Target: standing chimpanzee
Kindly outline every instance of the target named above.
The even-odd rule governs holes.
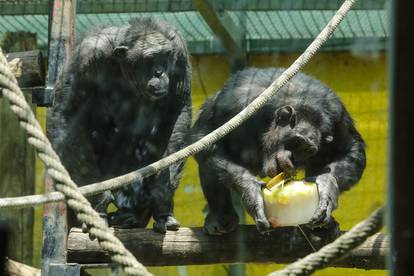
[[[292,175],[297,168],[304,168],[307,177],[314,177],[319,191],[320,203],[309,226],[313,227],[325,225],[330,221],[331,211],[337,207],[339,193],[348,189],[359,180],[365,167],[365,145],[350,116],[338,97],[324,84],[304,74],[299,74],[288,83],[261,109],[247,121],[222,139],[197,155],[201,184],[209,206],[209,212],[206,218],[204,228],[208,234],[217,235],[229,232],[235,229],[238,223],[238,217],[233,207],[229,189],[234,189],[241,194],[242,201],[250,215],[255,219],[256,225],[261,233],[271,228],[265,215],[261,190],[264,183],[256,178],[257,174],[262,177],[268,176],[272,177],[282,171]],[[248,105],[274,81],[282,74],[283,70],[278,68],[260,69],[251,68],[235,73],[221,90],[204,104],[197,120],[191,131],[191,140],[197,140],[222,125]]]
[[[101,28],[91,31],[82,39],[75,49],[72,62],[66,66],[57,82],[53,107],[50,114],[49,136],[63,163],[76,183],[83,185],[115,177],[143,167],[183,147],[185,136],[191,126],[191,70],[188,51],[184,39],[176,29],[166,23],[150,18],[132,19],[127,26]],[[183,164],[180,163],[153,176],[136,182],[112,192],[106,192],[91,199],[93,207],[113,226],[125,228],[146,226],[151,216],[155,219],[154,230],[158,232],[179,229],[179,222],[173,217],[173,196],[178,184]],[[118,211],[107,216],[106,210],[109,202],[114,202]]]

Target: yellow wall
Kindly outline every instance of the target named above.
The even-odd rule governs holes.
[[[367,144],[367,167],[361,180],[352,190],[343,194],[340,199],[338,210],[334,212],[334,216],[341,223],[341,229],[346,230],[364,218],[372,211],[384,202],[385,174],[386,165],[385,160],[387,137],[387,61],[385,54],[367,54],[353,55],[345,53],[337,53],[333,54],[321,53],[315,56],[302,71],[315,77],[324,82],[337,92],[356,122],[357,127],[361,133]],[[184,226],[201,226],[203,222],[202,210],[205,204],[199,182],[196,162],[191,158],[187,162],[183,178],[175,199],[175,214]],[[217,56],[208,56],[206,57],[193,57],[193,106],[195,115],[206,97],[201,84],[202,82],[208,95],[213,94],[220,89],[228,77],[230,72],[229,65],[225,57]],[[290,54],[288,55],[255,55],[249,57],[249,66],[262,67],[278,66],[285,67],[289,66],[298,55]],[[226,275],[228,267],[224,264],[214,266],[187,266],[187,275]],[[358,275],[373,275],[384,274],[386,272],[342,269],[327,269],[315,275],[329,275],[333,273],[340,275]],[[281,267],[273,265],[255,265],[247,264],[246,269],[246,275],[263,275]],[[152,270],[156,272],[165,272],[165,267],[161,270]],[[175,272],[177,268],[167,268],[171,272]],[[248,221],[252,223],[251,219],[247,216]]]
[[[338,210],[334,212],[334,216],[340,223],[343,230],[348,229],[364,218],[372,211],[383,203],[385,195],[386,163],[385,159],[387,138],[387,110],[388,106],[387,95],[387,60],[384,53],[368,53],[353,55],[346,53],[319,53],[310,62],[303,71],[323,81],[338,93],[355,120],[358,128],[367,144],[367,167],[359,184],[341,196]],[[176,194],[175,201],[175,214],[184,227],[203,226],[203,210],[205,203],[199,183],[197,165],[192,157],[187,162],[181,184]],[[193,61],[193,107],[195,115],[207,95],[213,94],[220,89],[230,74],[229,64],[224,56],[206,56],[200,57],[194,56]],[[201,266],[151,268],[150,270],[157,275],[227,275],[228,265],[208,265]],[[258,67],[281,66],[288,67],[298,55],[294,54],[282,55],[264,55],[249,56],[249,65]],[[338,275],[386,275],[383,271],[367,271],[352,269],[336,269],[330,268],[317,273],[315,275],[330,275],[334,273]],[[264,275],[282,266],[275,265],[259,265],[247,264],[246,269],[246,275]]]

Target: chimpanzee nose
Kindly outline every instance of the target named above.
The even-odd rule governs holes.
[[[149,81],[148,84],[148,89],[152,91],[159,90],[160,88],[160,81],[157,79],[153,79]]]
[[[155,77],[160,77],[163,73],[164,72],[160,69],[156,69],[154,73]]]

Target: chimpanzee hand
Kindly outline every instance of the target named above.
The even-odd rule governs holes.
[[[250,215],[254,218],[258,230],[261,234],[268,232],[271,228],[270,224],[268,220],[265,215],[264,206],[264,202],[262,193],[262,189],[266,184],[260,181],[256,181],[258,182],[252,184],[245,187],[242,193],[242,199],[245,206]]]
[[[318,188],[319,196],[319,206],[315,212],[313,217],[309,223],[309,226],[314,227],[318,227],[322,226],[326,224],[330,221],[331,214],[333,210],[337,208],[338,203],[339,191],[336,178],[331,174],[328,173],[320,175],[316,178],[316,184]]]

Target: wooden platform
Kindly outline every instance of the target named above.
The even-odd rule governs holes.
[[[177,232],[169,231],[164,235],[156,233],[149,229],[116,229],[116,235],[143,265],[150,266],[194,265],[201,264],[231,263],[243,262],[254,263],[290,263],[312,252],[311,247],[297,228],[279,228],[266,235],[260,235],[254,225],[242,225],[235,233],[219,236],[209,236],[203,233],[202,228],[187,228],[183,227]],[[374,269],[385,269],[385,258],[389,248],[389,242],[384,234],[379,233],[369,238],[363,245],[353,251],[345,258],[336,262],[333,266],[353,268]],[[88,235],[83,233],[81,229],[73,228],[69,234],[67,251],[68,263],[76,263],[88,265],[107,266],[110,259],[100,247],[96,240],[91,241]],[[329,242],[312,236],[312,245],[318,248]]]

